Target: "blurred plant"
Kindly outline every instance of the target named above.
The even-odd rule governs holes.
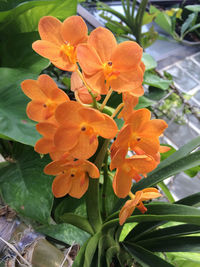
[[[169,10],[164,11],[160,11],[160,10],[153,6],[150,7],[150,13],[155,16],[155,22],[178,42],[182,42],[187,34],[192,32],[200,28],[200,23],[198,23],[198,14],[200,10],[200,5],[195,5],[193,6],[185,6],[185,9],[189,10],[193,13],[190,13],[184,21],[182,18],[182,14],[184,10],[180,8],[173,8]]]
[[[158,33],[154,31],[154,27],[152,26],[149,31],[142,33],[142,26],[151,22],[152,22],[155,16],[154,14],[150,14],[146,11],[146,7],[148,3],[148,0],[142,0],[138,7],[135,0],[131,4],[130,0],[122,0],[122,6],[124,11],[124,15],[105,4],[100,2],[98,4],[98,9],[104,11],[100,16],[107,21],[106,26],[116,34],[116,35],[127,38],[131,40],[134,40],[144,48],[150,46],[154,42],[155,42],[158,36]],[[116,21],[113,17],[108,16],[107,13],[114,15],[121,22]]]

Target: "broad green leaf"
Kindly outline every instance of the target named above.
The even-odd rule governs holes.
[[[155,14],[150,14],[147,12],[145,12],[142,20],[142,25],[148,24],[152,22],[155,17]]]
[[[144,96],[141,96],[139,99],[139,103],[138,104],[135,108],[136,110],[139,109],[151,106],[155,104],[155,101],[152,100]]]
[[[85,201],[85,197],[78,199],[73,198],[68,195],[56,206],[54,213],[55,219],[57,223],[62,221],[61,218],[61,217],[64,213],[68,213],[70,212],[75,214],[78,215],[86,217],[87,216],[86,209]]]
[[[163,90],[159,88],[153,86],[149,86],[148,91],[148,93],[145,93],[145,97],[146,97],[152,101],[159,101],[159,100],[165,96],[168,92],[167,90]],[[154,102],[155,105],[156,102]]]
[[[154,26],[152,26],[148,31],[141,34],[141,46],[144,48],[146,48],[150,46],[157,40],[159,35],[157,34],[159,33],[154,30]]]
[[[183,8],[185,8],[193,12],[200,12],[200,5],[188,5]]]
[[[77,243],[76,244],[82,245],[87,241],[90,236],[89,234],[82,230],[70,224],[64,223],[62,224],[51,225],[47,225],[41,226],[36,228],[37,231],[53,238],[63,242],[70,245]]]
[[[147,178],[141,180],[137,183],[133,185],[133,191],[135,192],[144,188],[149,187],[150,187],[157,184],[167,178],[171,176],[196,166],[200,164],[200,151],[197,151],[179,159],[174,161],[173,163],[170,163],[151,172],[147,177]]]
[[[133,243],[128,242],[124,242],[123,244],[125,248],[128,252],[132,254],[133,258],[135,258],[139,264],[140,263],[143,267],[153,267],[157,266],[168,267],[172,267],[174,266],[159,257],[155,255],[149,251]]]
[[[193,14],[190,14],[184,23],[182,24],[181,29],[181,36],[183,36],[186,30],[190,27],[191,27],[192,23],[194,20],[196,16],[195,13],[191,13]]]
[[[61,20],[63,20],[68,17],[72,15],[76,14],[77,2],[76,0],[53,0],[49,1],[43,0],[41,1],[37,0],[35,1],[25,1],[12,9],[6,11],[0,12],[0,28],[6,35],[6,33],[10,34],[14,34],[22,32],[31,32],[36,31],[38,27],[38,23],[41,17],[50,15],[56,17]]]
[[[35,53],[32,48],[32,43],[37,40],[40,39],[39,34],[36,32],[31,32],[27,33],[20,33],[15,35],[11,35],[7,37],[4,41],[0,43],[0,47],[1,61],[1,67],[18,68],[16,69],[22,68],[30,71],[36,74],[40,74],[41,71],[49,65],[49,61]],[[17,40],[15,41],[13,43],[13,40]]]
[[[33,220],[43,223],[47,223],[50,217],[53,199],[53,195],[51,191],[52,177],[44,174],[43,171],[44,167],[49,161],[48,157],[44,157],[41,159],[40,157],[31,147],[17,144],[16,149],[13,156],[13,161],[9,165],[5,167],[0,169],[0,186],[1,194],[5,203],[15,210],[20,214]]]
[[[147,240],[145,240],[137,242],[137,244],[138,244],[146,249],[148,249],[153,252],[200,252],[200,236],[196,236],[188,237],[190,236],[187,236],[183,237],[174,237],[158,238]]]
[[[156,75],[149,72],[145,72],[144,77],[144,84],[150,85],[164,90],[167,90],[172,82],[172,81],[160,78],[160,77]]]
[[[95,252],[96,251],[99,240],[101,234],[99,233],[97,233],[91,237],[87,244],[85,252],[85,258],[83,267],[91,267],[91,263],[93,259]]]
[[[173,33],[172,28],[172,22],[170,16],[168,16],[165,12],[161,12],[157,14],[155,21],[157,24],[169,34],[172,34]]]
[[[69,223],[79,228],[80,229],[81,229],[90,234],[93,234],[94,233],[93,229],[90,224],[88,220],[86,218],[76,214],[70,213],[64,213],[61,217],[61,222],[68,223]]]
[[[157,63],[153,57],[149,54],[147,53],[143,53],[142,60],[145,65],[145,71],[156,68],[157,67]]]
[[[23,69],[0,68],[0,74],[1,78],[0,85],[0,134],[5,136],[10,139],[18,141],[18,142],[34,146],[35,142],[40,138],[40,136],[35,129],[35,123],[29,120],[26,114],[26,106],[28,102],[28,98],[24,94],[21,89],[20,84],[23,80],[28,79],[37,79],[37,75],[31,73]]]
[[[197,24],[187,30],[187,34],[189,32],[191,32],[199,28],[200,28],[200,23]]]

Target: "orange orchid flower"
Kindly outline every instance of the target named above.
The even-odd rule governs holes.
[[[118,118],[122,118],[126,121],[128,118],[132,113],[134,107],[138,104],[139,100],[139,98],[133,94],[132,93],[124,92],[123,94],[122,92],[123,101],[124,105],[122,111],[119,113]],[[139,88],[143,90],[143,88],[141,87]]]
[[[116,134],[118,129],[116,124],[112,118],[107,115],[102,113],[97,110],[90,108],[84,107],[78,102],[71,101],[62,104],[58,107],[56,111],[55,116],[59,124],[62,125],[58,129],[55,134],[54,139],[55,146],[59,149],[63,149],[70,152],[74,158],[83,159],[87,159],[91,157],[96,151],[98,146],[98,140],[97,136],[99,135],[105,138],[109,139],[114,138]]]
[[[126,201],[125,205],[124,205],[120,211],[119,216],[120,226],[121,224],[122,226],[129,216],[130,217],[134,210],[137,208],[143,213],[144,213],[148,210],[147,209],[142,202],[145,201],[155,198],[161,197],[162,196],[158,191],[156,188],[147,188],[140,191],[137,191],[135,195],[133,195],[130,191],[131,200]]]
[[[58,88],[57,85],[52,78],[51,78],[47,75],[44,74],[39,76],[38,80],[26,80],[21,83],[21,86],[23,91],[25,95],[26,95],[33,100],[32,101],[28,103],[26,111],[29,118],[35,121],[41,122],[47,120],[53,120],[54,114],[56,109],[58,105],[64,102],[69,101],[69,99],[65,92]]]
[[[96,28],[98,29],[93,30],[88,39],[87,44],[82,44],[77,47],[77,55],[78,61],[82,69],[86,81],[93,90],[100,94],[107,94],[109,87],[118,92],[134,92],[134,88],[138,88],[142,85],[144,69],[144,65],[141,61],[142,55],[142,49],[136,42],[128,41],[118,44],[117,43],[113,34],[107,29],[100,27]],[[143,93],[139,94],[142,95]]]
[[[165,121],[160,119],[156,119],[150,120],[151,116],[151,112],[147,109],[143,108],[145,109],[140,109],[132,112],[132,113],[125,122],[126,124],[120,131],[113,145],[115,148],[129,148],[134,151],[138,148],[142,150],[145,154],[153,156],[159,152],[160,145],[159,141],[159,137],[168,126]]]
[[[34,148],[37,153],[44,154],[50,154],[51,159],[56,160],[60,159],[62,156],[63,155],[67,153],[63,149],[59,149],[55,146],[54,141],[54,137],[55,133],[57,130],[59,125],[57,123],[41,122],[36,125],[36,128],[37,130],[43,137],[37,141]]]
[[[47,165],[44,170],[45,173],[51,175],[57,175],[53,182],[52,186],[52,190],[55,197],[62,197],[68,194],[75,198],[80,198],[84,195],[88,188],[89,182],[89,176],[92,178],[99,178],[99,171],[97,167],[92,163],[86,160],[80,160],[72,161],[74,160],[69,161],[69,157],[65,159],[63,159],[56,161],[54,161]]]
[[[155,168],[157,164],[154,159],[145,155],[133,155],[132,157],[126,158],[125,159],[127,151],[128,150],[122,149],[120,149],[115,153],[111,161],[110,168],[112,170],[116,168],[116,172],[113,181],[113,188],[115,193],[119,198],[123,198],[127,196],[130,191],[133,178],[137,183],[141,178],[140,174],[144,176]]]
[[[93,99],[88,90],[85,86],[83,82],[79,76],[77,72],[73,72],[71,76],[71,92],[72,90],[75,94],[75,97],[77,93],[78,95],[78,99],[84,104],[89,104],[93,103]],[[100,94],[96,99],[97,101],[101,99],[101,98]]]
[[[68,18],[62,23],[54,17],[47,16],[40,19],[38,28],[40,36],[42,40],[39,40],[33,43],[32,47],[38,54],[44,57],[49,59],[54,65],[60,69],[68,71],[75,71],[77,67],[76,62],[77,62],[76,53],[76,49],[78,44],[82,43],[87,42],[88,34],[88,30],[86,24],[80,16],[72,16]]]

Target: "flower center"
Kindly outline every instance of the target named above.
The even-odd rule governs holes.
[[[43,105],[43,106],[46,110],[46,119],[47,119],[53,115],[57,106],[57,103],[56,103],[50,99],[48,99]]]
[[[67,56],[70,62],[70,63],[75,64],[77,60],[76,55],[76,51],[74,46],[70,45],[70,43],[68,43],[61,45],[61,49],[60,47],[61,53],[62,53],[66,56]]]
[[[112,80],[116,79],[117,77],[120,73],[120,72],[114,69],[113,64],[111,61],[109,61],[103,64],[103,70],[105,78],[105,80],[109,81]]]

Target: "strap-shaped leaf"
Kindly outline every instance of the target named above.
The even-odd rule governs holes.
[[[176,202],[176,204],[179,204],[191,206],[198,205],[200,202],[200,193],[194,193],[196,194],[191,195],[179,200],[179,201]]]
[[[180,172],[196,166],[200,164],[200,151],[198,151],[174,161],[173,163],[170,163],[161,168],[159,168],[149,174],[146,179],[141,180],[133,186],[133,191],[135,192],[142,189],[153,186],[157,184],[167,178]]]
[[[135,241],[137,240],[146,233],[148,233],[152,230],[156,228],[166,222],[162,221],[156,222],[149,221],[151,222],[143,222],[139,223],[131,230],[127,236],[126,235],[125,241]]]
[[[79,250],[78,254],[75,258],[74,262],[73,263],[73,267],[78,267],[83,266],[85,257],[85,252],[87,245],[89,241],[89,240],[85,242],[83,246],[82,245],[80,250]]]
[[[118,252],[119,254],[119,247],[116,243],[116,245],[109,248],[106,252],[106,259],[107,267],[110,267],[111,265],[111,263],[114,257],[117,256]]]
[[[187,236],[183,237],[169,237],[163,238],[157,239],[159,238],[148,240],[146,240],[139,242],[139,245],[143,247],[152,251],[153,252],[190,252],[188,251],[195,252],[199,252],[200,250],[200,236],[196,236],[190,237]]]
[[[79,266],[80,267],[80,266],[87,267],[91,267],[91,265],[95,252],[96,251],[100,236],[100,233],[99,232],[97,233],[90,238],[86,247],[85,252],[85,257],[84,264]]]
[[[98,247],[98,267],[101,267],[106,265],[106,256],[105,258],[106,250],[110,247],[116,244],[115,243],[115,242],[112,236],[108,233],[106,234],[101,236],[99,240]]]
[[[156,169],[158,170],[159,169],[172,163],[177,160],[178,160],[187,155],[195,149],[200,146],[200,136],[199,136],[195,138],[191,140],[191,141],[184,145],[178,150],[166,159],[160,163]]]
[[[164,228],[152,231],[150,233],[144,234],[138,243],[143,242],[142,240],[153,239],[153,240],[162,238],[175,237],[183,235],[187,235],[191,234],[200,233],[200,226],[196,225],[188,224],[180,224],[182,225],[178,225]]]
[[[147,213],[140,215],[139,211],[135,210],[133,215],[132,216],[128,218],[126,222],[147,222],[166,221],[170,221],[183,222],[198,225],[200,225],[200,210],[196,208],[183,205],[174,204],[162,203],[153,203],[145,205],[147,209]],[[115,225],[119,223],[119,219],[114,219],[107,222],[103,225],[103,229],[104,231],[107,229],[111,228]]]
[[[154,267],[159,266],[166,267],[170,267],[174,266],[165,261],[159,257],[155,255],[149,251],[133,243],[125,242],[123,244],[126,250],[131,254],[132,254],[133,258],[137,260],[137,262],[141,264],[144,267]]]
[[[157,227],[167,222],[163,221],[159,221],[161,222],[142,222],[137,224],[129,233],[126,237],[125,240],[137,240],[147,233],[150,232]],[[191,195],[180,200],[174,203],[175,204],[179,204],[191,206],[200,203],[200,193],[196,193],[192,195]]]

